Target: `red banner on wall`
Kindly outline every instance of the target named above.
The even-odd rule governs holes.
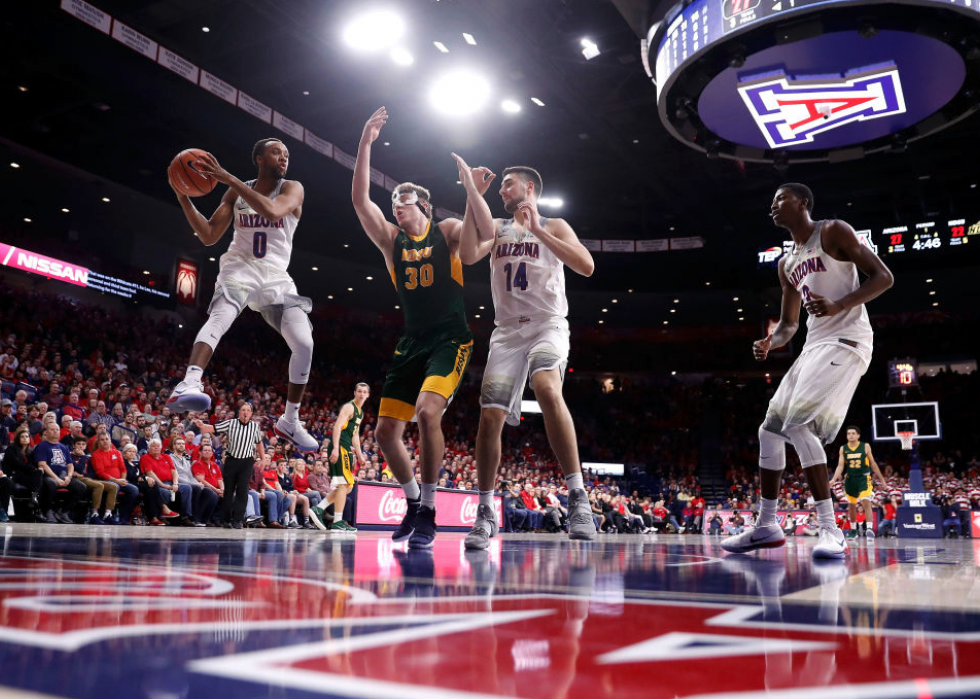
[[[195,263],[185,260],[178,260],[175,287],[177,300],[181,305],[195,306],[197,301],[199,282],[199,266]]]

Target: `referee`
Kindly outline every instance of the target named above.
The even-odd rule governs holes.
[[[222,506],[222,511],[225,525],[238,529],[242,528],[247,505],[249,480],[254,468],[256,448],[260,457],[264,457],[265,452],[259,423],[251,422],[253,407],[248,403],[244,403],[239,410],[237,419],[233,418],[221,422],[213,426],[198,419],[194,421],[202,433],[224,433],[228,438],[223,467],[223,478],[225,489]]]

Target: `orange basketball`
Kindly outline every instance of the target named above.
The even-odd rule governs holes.
[[[171,180],[180,192],[190,197],[202,196],[211,192],[217,184],[217,180],[198,171],[196,162],[207,153],[200,149],[191,148],[181,151],[171,162],[168,169],[168,173]]]

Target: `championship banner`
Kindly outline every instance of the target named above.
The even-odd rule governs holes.
[[[602,252],[626,252],[630,253],[635,252],[635,240],[602,240]]]
[[[78,19],[101,31],[109,35],[112,22],[112,17],[86,2],[82,0],[62,0],[61,5],[62,9]]]
[[[396,485],[364,481],[356,484],[356,502],[355,525],[376,525],[397,528],[406,513],[407,506],[402,489]],[[436,489],[436,523],[438,527],[471,528],[474,524],[479,503],[479,493],[475,491]],[[503,520],[502,497],[494,496],[495,508],[498,523],[502,526]]]
[[[196,263],[181,259],[179,258],[177,268],[175,286],[177,301],[180,305],[195,306],[197,302],[199,283],[199,267]]]
[[[238,90],[229,84],[221,80],[209,72],[201,70],[200,87],[217,96],[230,104],[237,106]]]
[[[266,105],[251,97],[245,93],[239,90],[238,97],[238,107],[244,111],[261,120],[267,123],[271,123],[272,119],[272,109]]]
[[[273,126],[293,137],[301,141],[304,141],[304,127],[286,117],[277,111],[274,111],[272,117]]]
[[[198,85],[199,77],[199,68],[195,65],[165,47],[160,46],[159,50],[157,62],[172,71],[183,77],[193,83]]]
[[[154,61],[157,59],[158,47],[157,43],[140,33],[115,19],[112,30],[112,37],[118,41],[138,52],[147,58]]]

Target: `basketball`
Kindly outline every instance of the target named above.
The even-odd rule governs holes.
[[[168,173],[171,180],[181,193],[191,197],[203,196],[211,192],[217,184],[217,180],[209,176],[199,173],[195,163],[207,152],[200,149],[191,148],[181,151],[171,162],[168,169]]]

